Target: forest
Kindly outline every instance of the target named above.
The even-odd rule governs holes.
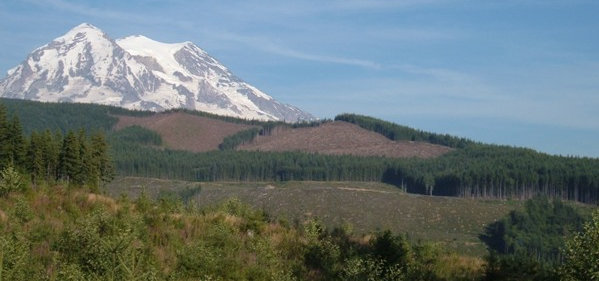
[[[0,104],[0,170],[4,172],[5,176],[10,175],[18,176],[20,174],[28,175],[32,184],[62,181],[68,184],[93,186],[97,188],[104,182],[111,180],[114,175],[112,160],[109,155],[108,145],[102,131],[90,135],[83,129],[76,131],[70,130],[63,136],[60,132],[52,133],[47,129],[42,132],[32,131],[28,137],[24,133],[19,118],[15,116],[8,116],[5,108]],[[11,190],[2,190],[3,194]]]
[[[422,141],[454,147],[454,151],[433,159],[394,159],[381,157],[332,156],[294,152],[247,152],[234,150],[237,145],[249,141],[257,134],[267,134],[276,126],[319,126],[319,122],[285,125],[281,123],[251,121],[227,117],[216,117],[208,113],[191,112],[198,115],[257,126],[259,130],[255,129],[240,132],[225,139],[220,147],[222,151],[199,153],[171,150],[160,147],[161,140],[159,135],[141,127],[116,132],[111,129],[117,121],[116,115],[147,115],[153,113],[132,111],[114,107],[84,104],[56,104],[2,99],[8,111],[22,120],[25,133],[47,129],[65,134],[69,130],[104,130],[110,145],[116,173],[123,176],[136,176],[199,181],[272,181],[305,180],[328,181],[375,181],[393,184],[410,193],[480,198],[527,199],[540,195],[593,204],[599,204],[599,159],[579,157],[549,155],[524,148],[484,144],[462,138],[425,132],[370,117],[348,114],[339,115],[335,119],[354,123],[366,129],[378,132],[393,140],[409,140]],[[152,140],[150,144],[142,139],[151,135]]]
[[[481,234],[481,238],[487,245],[491,253],[487,258],[486,280],[561,280],[559,273],[555,269],[563,264],[567,257],[567,252],[564,253],[565,237],[571,237],[584,230],[585,222],[589,220],[586,214],[559,200],[550,200],[542,196],[526,201],[524,209],[510,212],[506,217],[486,227],[485,233]]]
[[[599,274],[599,211],[591,215],[560,201],[564,191],[551,189],[560,172],[582,178],[596,177],[595,159],[548,156],[531,150],[484,145],[473,143],[436,160],[396,159],[373,157],[331,156],[294,152],[280,153],[240,152],[230,148],[206,153],[192,153],[161,148],[162,140],[157,133],[135,126],[117,132],[69,127],[69,119],[58,122],[49,118],[43,122],[66,127],[24,129],[18,115],[0,104],[0,280],[523,280],[590,280]],[[153,200],[143,195],[136,199],[107,197],[99,193],[99,187],[112,179],[115,173],[203,181],[235,180],[240,181],[337,180],[382,181],[391,182],[408,191],[436,195],[444,191],[440,176],[462,175],[462,179],[453,179],[455,186],[463,185],[471,193],[451,195],[530,199],[523,210],[514,211],[501,220],[488,226],[481,238],[489,247],[490,253],[483,265],[474,265],[435,242],[411,241],[404,235],[382,230],[368,235],[357,235],[345,228],[328,229],[316,219],[292,224],[271,217],[262,211],[252,209],[235,199],[201,209],[176,198],[165,197]],[[540,173],[537,167],[544,167],[546,178],[525,178]],[[595,181],[578,182],[580,190],[587,190]],[[516,183],[501,184],[501,179],[516,177]],[[101,115],[104,109],[92,107],[90,113]],[[501,165],[508,167],[503,174],[496,172]],[[513,190],[508,187],[521,185],[523,190]]]

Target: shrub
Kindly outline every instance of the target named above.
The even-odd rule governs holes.
[[[4,168],[0,173],[0,196],[4,196],[11,192],[16,191],[21,191],[25,186],[22,179],[21,175],[15,170],[13,166],[9,165]]]

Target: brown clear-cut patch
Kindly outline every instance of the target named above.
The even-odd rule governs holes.
[[[396,158],[430,158],[437,157],[451,151],[449,147],[422,142],[402,141],[392,141],[380,134],[366,130],[350,123],[339,121],[335,121],[315,127],[299,128],[294,129],[278,127],[268,136],[259,136],[252,143],[241,145],[239,150],[262,151],[300,151],[336,155],[381,156]]]
[[[205,117],[179,112],[161,113],[143,117],[121,116],[116,116],[120,119],[115,126],[115,130],[119,130],[130,126],[137,125],[151,130],[160,134],[166,147],[173,149],[190,151],[195,152],[202,152],[214,150],[218,150],[218,147],[222,142],[225,137],[250,128],[254,126],[233,123]]]

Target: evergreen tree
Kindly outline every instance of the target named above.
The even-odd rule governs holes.
[[[90,183],[99,186],[103,182],[108,182],[114,178],[114,169],[111,162],[108,151],[108,146],[104,135],[101,131],[91,136],[90,143],[90,152],[91,161],[93,168],[93,173],[91,173],[92,179]]]
[[[10,150],[9,127],[7,117],[6,108],[0,103],[0,170],[7,166],[10,162],[11,153]]]
[[[596,210],[593,215],[592,220],[586,223],[584,227],[584,231],[575,235],[571,240],[567,241],[566,248],[564,251],[565,261],[560,270],[562,280],[572,281],[593,280],[599,280],[599,210]]]
[[[91,158],[91,152],[88,144],[88,140],[85,131],[81,128],[78,133],[77,140],[79,147],[79,162],[80,164],[78,173],[74,181],[79,184],[84,184],[88,183],[89,179],[95,178],[93,176],[96,172],[96,168],[93,164]]]
[[[41,136],[36,132],[32,132],[29,143],[27,153],[27,171],[31,174],[31,178],[33,183],[37,183],[45,178],[45,172],[43,144],[43,140]]]
[[[42,140],[41,142],[44,159],[44,174],[46,181],[52,181],[57,179],[58,175],[58,168],[61,148],[62,146],[62,136],[58,131],[54,137],[49,130],[45,130],[42,136],[41,135]]]
[[[25,164],[26,150],[26,145],[25,138],[23,135],[23,130],[20,122],[17,116],[13,116],[12,121],[8,128],[8,134],[10,151],[11,153],[10,158],[16,167],[20,168],[24,168]]]
[[[69,183],[79,184],[81,182],[77,182],[80,178],[81,167],[80,148],[78,138],[73,131],[69,131],[63,140],[63,144],[60,152],[59,165],[59,178]]]

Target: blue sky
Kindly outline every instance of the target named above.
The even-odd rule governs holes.
[[[140,1],[2,0],[0,4],[0,71],[5,72],[22,61],[31,50],[49,42],[82,22],[88,22],[102,29],[113,38],[142,34],[159,41],[168,42],[192,41],[218,59],[240,77],[281,101],[295,105],[322,118],[332,118],[338,113],[355,112],[434,132],[454,134],[486,142],[528,147],[554,154],[599,157],[599,15],[599,1],[507,0],[486,1],[450,0],[338,0],[316,1]]]

